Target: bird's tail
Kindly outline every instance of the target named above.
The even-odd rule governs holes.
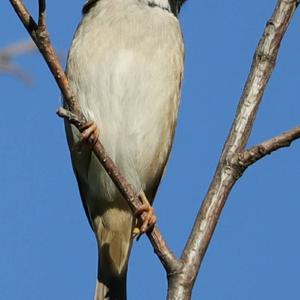
[[[110,228],[106,228],[103,226],[98,227],[98,233],[101,238],[98,242],[99,247],[99,255],[98,274],[95,297],[95,300],[126,300],[126,282],[128,261],[132,243],[132,218],[129,226],[124,227],[120,230],[115,231]]]
[[[104,282],[98,279],[97,281],[96,288],[95,300],[125,300],[127,299],[126,292],[126,272],[120,276],[116,276],[115,278],[111,278],[108,282]]]

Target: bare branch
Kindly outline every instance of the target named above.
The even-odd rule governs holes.
[[[62,108],[58,110],[58,115],[67,119],[81,131],[83,126],[87,121],[81,111],[77,101],[69,86],[68,80],[65,73],[60,64],[58,58],[50,41],[49,35],[47,30],[45,18],[45,1],[39,0],[39,19],[38,26],[21,0],[10,0],[11,3],[26,29],[39,49],[56,81],[63,95],[65,103],[69,111]],[[141,204],[137,195],[108,155],[100,141],[93,145],[93,141],[90,141],[91,146],[93,146],[93,151],[111,178],[134,212],[136,211]],[[151,233],[147,234],[156,253],[168,273],[173,272],[179,268],[180,263],[166,244],[157,226],[155,226]]]
[[[239,154],[238,153],[237,163],[244,169],[253,164],[257,161],[261,159],[275,151],[285,147],[290,147],[291,143],[300,138],[300,126],[299,126],[270,139],[258,145],[252,147]]]
[[[4,48],[0,49],[0,60],[10,60],[19,55],[20,55],[33,52],[36,50],[36,47],[34,43],[30,40],[26,41],[21,41],[8,46]]]
[[[10,63],[8,64],[2,64],[0,61],[0,73],[2,72],[13,76],[16,77],[25,83],[25,84],[30,85],[34,82],[33,81],[30,75],[24,71],[23,70],[23,69]]]
[[[184,266],[182,272],[174,276],[169,282],[168,299],[189,299],[191,295],[191,291],[202,261],[228,196],[233,186],[241,175],[243,170],[234,162],[234,156],[243,151],[248,141],[260,102],[267,84],[274,68],[281,41],[297,6],[297,0],[279,0],[272,16],[267,24],[254,56],[251,69],[237,110],[236,116],[229,135],[225,143],[223,151],[216,171],[206,196],[199,211],[192,231],[183,253],[182,258]]]
[[[48,32],[46,26],[39,28],[34,20],[21,0],[10,0],[10,2],[29,34],[41,53],[47,64],[59,87],[67,103],[70,110],[80,116],[80,109],[76,101],[74,96],[69,87],[67,78],[65,74],[63,69],[60,64],[58,58],[52,45],[50,41]],[[43,12],[44,14],[42,5],[39,8],[39,13]],[[40,5],[44,4],[39,2]],[[41,22],[43,23],[45,19]]]
[[[33,81],[30,75],[27,73],[20,67],[12,63],[13,60],[16,56],[36,51],[36,47],[32,41],[22,41],[24,42],[19,42],[11,45],[5,48],[0,49],[0,72],[8,74],[16,77],[23,81],[24,83],[28,84],[32,84]]]
[[[41,28],[46,28],[46,4],[45,0],[39,0],[39,12],[38,27]]]

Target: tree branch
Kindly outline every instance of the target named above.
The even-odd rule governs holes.
[[[31,84],[32,83],[32,79],[29,74],[28,74],[20,67],[16,65],[12,62],[15,57],[19,55],[28,53],[32,52],[36,50],[36,47],[32,41],[28,41],[24,42],[19,42],[2,49],[0,49],[0,72],[6,73],[16,77],[20,79],[27,84]]]
[[[45,0],[39,0],[39,12],[38,23],[38,27],[46,30],[46,4]]]
[[[258,108],[267,84],[274,68],[281,41],[293,16],[297,6],[297,0],[279,0],[271,18],[267,24],[262,37],[257,47],[253,60],[250,72],[244,88],[232,127],[223,149],[215,174],[208,191],[199,211],[191,233],[183,252],[182,256],[183,268],[179,274],[175,274],[169,281],[168,299],[190,299],[191,295],[191,291],[206,251],[226,201],[233,186],[242,174],[244,170],[236,162],[234,157],[243,151],[247,143],[251,132]]]
[[[237,156],[237,163],[244,169],[261,159],[275,151],[285,147],[290,147],[291,143],[300,138],[300,126],[292,129],[268,140],[263,142],[262,143],[244,151]]]
[[[34,20],[21,0],[10,0],[10,2],[25,27],[40,51],[56,81],[61,91],[64,98],[65,104],[68,110],[62,108],[58,110],[58,115],[67,119],[81,131],[84,125],[87,121],[85,117],[82,113],[74,95],[71,90],[65,73],[60,64],[57,56],[50,40],[46,24],[46,5],[44,0],[39,0],[39,19],[37,24]],[[134,213],[141,204],[137,194],[125,179],[107,153],[99,140],[94,146],[92,141],[89,141],[95,154],[104,168],[107,172],[133,211]],[[157,226],[151,232],[147,234],[154,249],[160,260],[168,273],[173,272],[180,267],[180,263],[165,242]]]
[[[6,63],[4,64],[0,62],[0,72],[7,73],[5,74],[11,75],[19,79],[25,83],[25,84],[30,85],[34,82],[33,81],[30,75],[27,73],[21,68],[11,63],[7,64]]]

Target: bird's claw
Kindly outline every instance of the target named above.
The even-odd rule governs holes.
[[[142,204],[137,210],[134,215],[138,218],[138,223],[136,227],[133,230],[133,236],[138,238],[143,234],[152,230],[156,223],[157,219],[153,208],[148,201],[143,191],[139,195],[139,199],[141,200]]]
[[[79,141],[77,141],[72,150],[75,151],[80,151],[84,145],[89,145],[92,149],[97,142],[99,138],[100,132],[97,126],[94,121],[90,121],[88,122],[82,126]]]
[[[80,143],[84,143],[88,142],[93,146],[95,145],[99,138],[100,132],[95,122],[91,121],[89,121],[82,127],[82,131],[80,137]]]
[[[146,204],[142,204],[136,212],[135,214],[139,219],[143,214],[143,220],[142,218],[140,229],[141,233],[144,233],[152,229],[154,226],[156,222],[156,216],[152,207],[149,203],[144,203]]]

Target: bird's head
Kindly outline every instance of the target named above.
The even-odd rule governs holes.
[[[156,6],[169,10],[176,16],[179,14],[180,9],[182,5],[186,0],[137,0],[143,2],[144,2],[151,6]]]
[[[179,14],[180,10],[181,7],[186,0],[136,0],[138,1],[146,3],[151,6],[156,6],[161,7],[161,8],[170,10],[173,14],[177,16]],[[85,4],[84,4],[82,12],[85,14],[99,1],[102,1],[100,0],[86,0]]]
[[[169,3],[172,11],[176,16],[179,14],[181,7],[186,0],[168,0]]]

